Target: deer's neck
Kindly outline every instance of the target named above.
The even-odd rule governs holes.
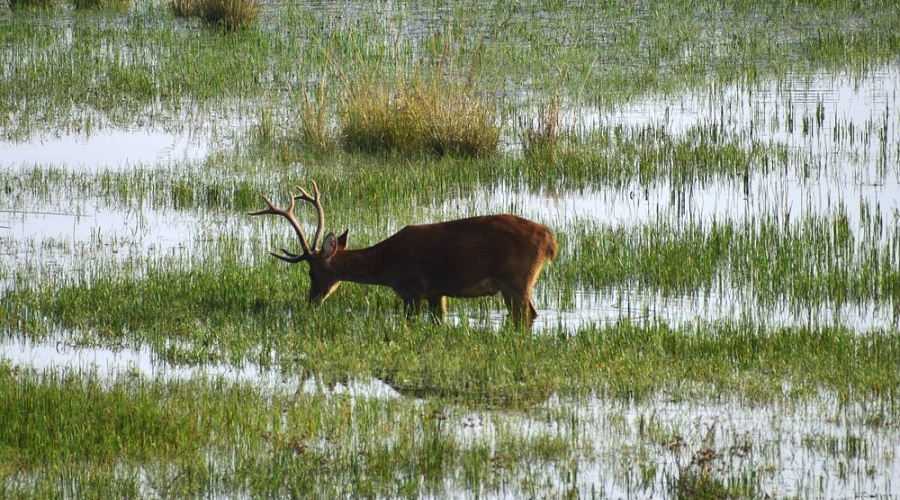
[[[363,284],[384,284],[385,275],[384,270],[385,264],[381,249],[373,247],[363,249],[345,250],[336,254],[331,260],[330,267],[333,271],[342,281],[346,281]]]

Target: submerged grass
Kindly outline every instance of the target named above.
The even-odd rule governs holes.
[[[593,287],[604,287],[626,283],[635,283],[666,295],[676,295],[734,287],[751,289],[762,305],[785,299],[799,310],[825,302],[838,306],[849,303],[884,303],[893,305],[895,315],[900,313],[900,248],[895,243],[900,235],[897,227],[851,229],[846,214],[841,213],[834,217],[810,217],[793,224],[785,224],[776,217],[761,217],[742,224],[729,223],[693,224],[683,228],[657,224],[628,228],[591,228],[582,226],[562,237],[572,253],[572,260],[564,259],[550,271],[561,273],[563,282],[574,282]]]

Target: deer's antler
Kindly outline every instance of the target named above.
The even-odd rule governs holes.
[[[311,251],[304,234],[299,224],[293,215],[294,203],[295,198],[289,194],[290,198],[290,204],[288,208],[284,209],[280,209],[274,206],[268,197],[262,197],[269,208],[249,213],[252,217],[266,214],[279,215],[285,217],[293,227],[302,247],[303,254],[294,254],[282,248],[283,255],[272,252],[269,253],[277,258],[290,263],[297,263],[307,259],[312,255]],[[317,229],[316,244],[319,236]],[[320,212],[320,222],[322,217]],[[320,208],[317,202],[317,208]]]
[[[296,188],[301,194],[294,196],[292,202],[299,199],[311,202],[315,206],[318,217],[318,223],[312,247],[313,251],[317,251],[320,243],[325,221],[324,220],[324,212],[320,200],[320,192],[314,180],[313,185],[315,196],[310,196],[308,192],[298,185]]]

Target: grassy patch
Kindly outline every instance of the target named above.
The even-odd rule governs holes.
[[[499,450],[490,452],[489,442],[482,438],[473,443],[459,437],[455,417],[436,405],[420,405],[396,397],[384,400],[313,394],[265,394],[248,387],[215,380],[174,381],[148,381],[127,377],[105,383],[89,375],[18,372],[0,364],[0,413],[5,421],[0,433],[0,492],[7,498],[40,495],[80,497],[109,494],[127,498],[154,496],[205,496],[218,494],[259,496],[310,495],[329,497],[342,493],[354,496],[444,494],[458,487],[494,491],[505,483],[513,487],[522,467],[511,458],[525,455],[545,464],[578,456],[569,439],[559,442],[544,435],[523,437],[509,429],[498,429],[493,439]],[[443,481],[447,470],[468,471],[464,484]],[[503,469],[491,465],[503,461]]]
[[[864,304],[868,302],[892,304],[896,308],[900,302],[898,247],[891,242],[885,246],[869,227],[851,230],[846,215],[839,214],[835,217],[809,217],[796,224],[785,225],[774,218],[759,218],[743,224],[728,223],[698,224],[680,228],[657,224],[628,228],[576,228],[564,237],[572,253],[572,259],[560,259],[560,265],[549,269],[551,273],[562,272],[564,282],[576,282],[593,287],[604,287],[632,283],[673,295],[733,287],[752,289],[763,304],[785,299],[794,307],[802,308],[828,302],[840,306],[846,303]],[[891,235],[897,232],[897,227],[887,230]],[[731,283],[722,281],[727,276]]]
[[[250,27],[257,18],[259,6],[256,0],[172,0],[168,5],[173,14],[179,17],[197,17],[209,25],[221,28],[227,31],[232,32]]]
[[[72,0],[73,7],[80,9],[111,10],[127,8],[131,3],[131,0]]]
[[[430,153],[440,157],[446,155],[468,157],[489,156],[497,151],[500,133],[495,111],[481,96],[478,88],[471,79],[462,82],[451,72],[444,74],[444,67],[440,65],[428,74],[420,68],[398,73],[397,81],[365,80],[346,84],[344,102],[341,112],[341,143],[349,150],[373,153],[380,152],[397,152],[405,155],[412,154]]]
[[[53,7],[58,3],[54,0],[6,0],[11,9],[49,9]]]
[[[5,475],[17,469],[54,468],[77,461],[95,465],[112,463],[117,460],[136,461],[171,458],[195,452],[197,446],[198,433],[185,414],[167,406],[164,398],[158,391],[146,390],[151,385],[139,380],[123,381],[108,388],[94,376],[77,374],[18,374],[0,363],[0,415],[4,423],[0,432],[0,462],[6,465],[0,468]]]
[[[347,285],[318,310],[306,309],[299,298],[306,285],[275,262],[248,271],[242,266],[229,262],[181,272],[158,272],[140,280],[113,278],[88,285],[19,292],[3,299],[2,322],[16,329],[35,323],[37,314],[62,327],[94,332],[94,337],[116,342],[123,338],[141,338],[161,355],[177,363],[211,362],[221,360],[276,363],[289,370],[308,370],[330,379],[348,374],[382,379],[402,392],[450,399],[505,405],[511,402],[537,401],[549,394],[593,391],[630,397],[650,395],[661,389],[680,391],[689,381],[769,399],[781,394],[782,384],[790,380],[801,394],[822,385],[847,396],[855,391],[889,393],[897,390],[897,375],[887,368],[898,358],[897,336],[883,330],[864,335],[838,327],[769,329],[728,323],[672,329],[664,325],[595,327],[582,328],[573,338],[566,334],[525,336],[513,331],[403,323],[398,299],[387,289]],[[466,303],[454,300],[451,310]]]

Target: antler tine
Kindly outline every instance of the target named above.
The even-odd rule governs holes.
[[[320,201],[320,191],[315,181],[312,181],[315,196],[310,196],[308,192],[298,185],[296,188],[301,194],[293,197],[294,200],[299,199],[313,203],[316,209],[318,217],[318,223],[312,247],[314,251],[318,249],[325,223],[324,218],[324,211]]]
[[[291,224],[300,242],[303,252],[301,255],[291,253],[282,249],[285,255],[280,255],[272,253],[273,256],[285,261],[294,263],[299,262],[307,258],[311,255],[310,248],[303,232],[299,224],[293,215],[293,211],[295,204],[293,195],[289,193],[290,203],[288,209],[280,209],[274,206],[268,197],[262,197],[269,208],[249,213],[252,216],[268,214],[284,216]]]
[[[270,252],[270,255],[288,263],[297,263],[306,260],[307,256],[303,255],[294,254],[283,249],[282,248],[282,252],[284,252],[284,255],[278,254],[274,252]]]

